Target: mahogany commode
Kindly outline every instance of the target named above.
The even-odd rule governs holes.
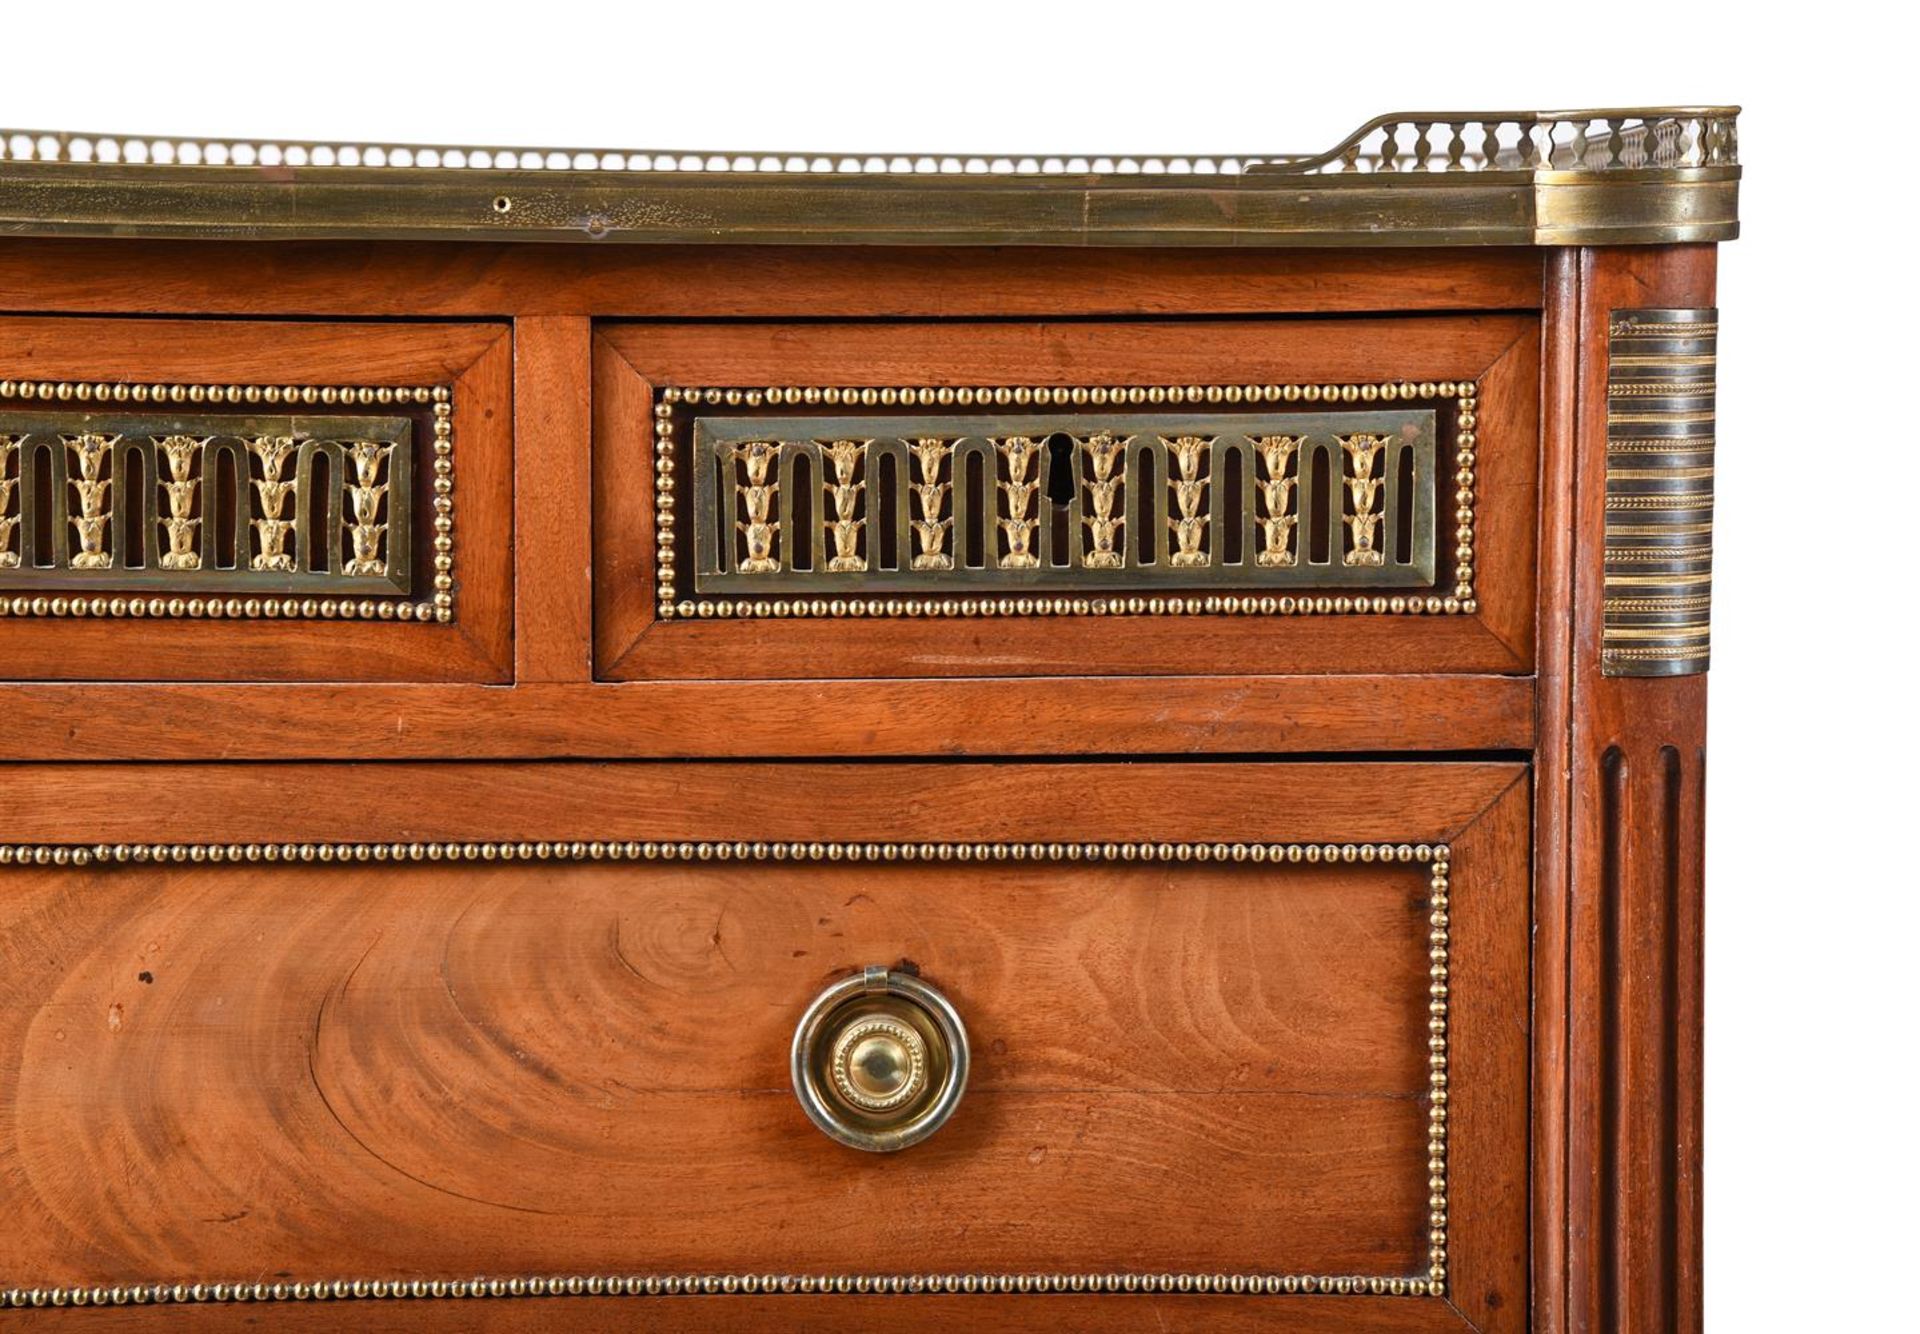
[[[1711,109],[1386,116],[1319,156],[1226,159],[769,157],[0,135],[0,1086],[0,1318],[28,1326],[768,1327],[918,1326],[1633,1331],[1700,1327],[1700,853],[1713,478],[1714,245],[1737,234],[1734,111]]]

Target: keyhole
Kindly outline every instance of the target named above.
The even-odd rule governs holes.
[[[1046,445],[1048,458],[1046,482],[1046,494],[1050,502],[1058,507],[1068,505],[1074,497],[1076,482],[1073,463],[1074,441],[1068,434],[1061,432],[1048,437]]]

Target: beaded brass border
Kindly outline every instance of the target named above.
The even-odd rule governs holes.
[[[62,404],[188,404],[192,405],[401,406],[432,404],[433,415],[432,506],[432,592],[430,601],[354,597],[125,595],[72,593],[0,596],[0,617],[109,617],[209,619],[343,619],[453,622],[454,616],[452,422],[453,392],[449,386],[257,385],[198,383],[142,383],[0,379],[0,399],[35,399]]]
[[[660,620],[777,617],[938,617],[1090,615],[1310,615],[1319,614],[1470,615],[1478,611],[1473,575],[1478,383],[1462,380],[1410,382],[1093,386],[773,386],[759,388],[663,385],[655,402],[653,471],[656,542],[656,614]],[[1454,399],[1456,424],[1454,586],[1450,595],[1268,595],[1264,594],[1148,595],[1006,595],[893,597],[689,598],[679,594],[675,495],[677,408],[698,405],[754,408],[774,405],[1092,407],[1111,405],[1390,402],[1423,398]]]
[[[0,1307],[45,1307],[416,1298],[828,1293],[1208,1293],[1254,1295],[1309,1294],[1439,1298],[1445,1294],[1448,1226],[1448,1019],[1450,988],[1450,847],[1446,844],[1085,842],[523,841],[472,842],[0,845],[0,866],[111,866],[154,863],[287,863],[595,861],[790,861],[905,862],[1054,861],[1425,864],[1429,867],[1428,1146],[1428,1270],[1424,1276],[1259,1274],[1029,1273],[844,1275],[713,1274],[440,1279],[327,1280],[318,1282],[150,1284],[0,1289]]]

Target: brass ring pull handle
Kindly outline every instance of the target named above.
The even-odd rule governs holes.
[[[872,1152],[894,1152],[923,1140],[944,1124],[960,1101],[968,1075],[969,1051],[965,1027],[950,1002],[937,990],[912,975],[873,967],[833,985],[816,997],[798,1024],[790,1054],[794,1092],[814,1125],[842,1144]]]

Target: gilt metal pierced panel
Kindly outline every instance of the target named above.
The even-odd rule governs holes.
[[[693,591],[699,595],[929,594],[990,591],[1281,590],[1428,590],[1436,581],[1438,414],[1432,403],[1344,411],[1039,411],[995,414],[723,415],[696,417],[691,430]]]
[[[413,424],[407,417],[0,408],[0,588],[38,593],[339,594],[360,597],[404,597],[412,590]]]

